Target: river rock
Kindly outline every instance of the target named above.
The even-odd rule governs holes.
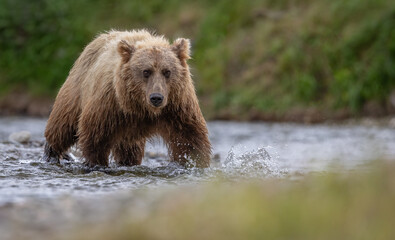
[[[31,137],[31,133],[28,131],[22,131],[18,132],[15,132],[9,135],[9,141],[21,143],[28,143],[30,141]]]

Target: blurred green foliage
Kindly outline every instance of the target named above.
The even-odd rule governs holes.
[[[1,48],[0,63],[0,73],[2,85],[6,87],[21,86],[26,90],[39,94],[43,93],[50,94],[57,90],[64,80],[71,65],[76,58],[79,51],[87,39],[87,32],[75,21],[73,21],[73,12],[67,1],[52,1],[48,0],[30,1],[23,1],[1,0],[0,5],[0,44]],[[7,89],[2,88],[3,91]]]
[[[345,108],[358,113],[366,102],[376,101],[384,105],[388,103],[388,96],[395,87],[395,2],[391,0],[295,0],[234,0],[203,1],[179,0],[161,1],[157,0],[135,1],[87,0],[83,1],[71,0],[0,0],[0,69],[1,95],[17,88],[38,95],[54,96],[65,79],[73,63],[86,44],[97,34],[113,28],[118,29],[149,28],[172,39],[179,37],[192,38],[193,50],[192,68],[204,112],[210,117],[222,110],[236,114],[248,114],[251,110],[266,112],[284,112],[296,107],[325,107],[329,109]]]

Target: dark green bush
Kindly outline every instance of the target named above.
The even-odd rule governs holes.
[[[75,16],[70,5],[65,1],[46,0],[28,1],[23,1],[1,0],[0,5],[0,44],[1,48],[0,63],[0,71],[3,87],[19,87],[30,92],[37,94],[41,93],[52,94],[56,91],[67,75],[67,73],[84,45],[87,38],[87,32],[80,26],[78,21],[73,21]]]
[[[355,34],[351,38],[346,40],[334,54],[334,66],[336,70],[334,76],[335,81],[332,85],[332,90],[334,94],[341,96],[336,103],[339,105],[348,105],[354,110],[360,109],[364,102],[374,99],[385,103],[386,98],[395,87],[395,7],[383,12],[382,16],[370,21],[365,22],[355,30]]]

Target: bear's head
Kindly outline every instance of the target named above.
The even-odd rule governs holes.
[[[118,77],[115,88],[122,109],[126,111],[137,111],[142,110],[137,108],[143,108],[154,115],[158,115],[168,104],[176,101],[174,98],[183,94],[183,91],[187,91],[188,84],[190,84],[189,71],[187,61],[189,58],[190,44],[189,40],[181,38],[176,40],[171,44],[162,38],[155,38],[139,42],[133,45],[123,40],[118,43],[117,49],[121,59]]]

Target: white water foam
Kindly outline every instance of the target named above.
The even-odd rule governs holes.
[[[277,157],[273,158],[266,149],[273,148],[269,146],[267,147],[259,147],[254,149],[250,149],[246,146],[238,145],[232,147],[229,152],[226,159],[222,164],[222,169],[229,177],[229,175],[237,177],[250,178],[256,178],[279,177],[284,176],[288,172],[287,169],[282,169],[276,161]]]

